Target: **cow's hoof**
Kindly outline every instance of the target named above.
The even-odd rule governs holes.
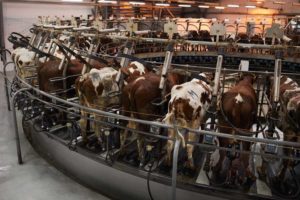
[[[249,178],[247,178],[245,183],[244,183],[242,188],[244,192],[248,192],[252,186],[255,182],[255,179]]]
[[[196,169],[195,168],[191,169],[193,168],[184,168],[183,172],[185,176],[192,177],[194,177],[196,174]]]
[[[170,165],[162,164],[161,164],[159,168],[159,171],[164,174],[168,175],[172,175],[171,174],[172,167]]]
[[[257,171],[259,178],[260,179],[265,181],[266,179],[266,174],[262,169],[261,167],[257,167]]]

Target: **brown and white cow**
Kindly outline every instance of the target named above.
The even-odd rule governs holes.
[[[189,128],[198,130],[205,121],[205,115],[210,105],[212,96],[212,89],[210,85],[206,82],[202,80],[196,78],[191,81],[173,87],[171,93],[171,99],[169,102],[168,113],[164,119],[165,124],[175,124],[183,128]],[[179,130],[179,135],[181,139],[182,145],[186,149],[188,158],[186,165],[186,167],[193,170],[195,166],[193,157],[194,145],[190,144],[186,144],[185,140],[186,141],[191,142],[199,142],[199,137],[194,133],[186,133],[184,136]],[[168,166],[172,166],[171,165],[172,156],[171,155],[174,148],[174,142],[168,139],[167,146],[167,153],[166,162]],[[175,138],[176,134],[175,129],[169,129],[168,134],[169,138]],[[206,79],[206,75],[202,73],[198,76],[204,76]]]
[[[300,87],[297,82],[286,76],[281,76],[280,81],[280,108],[278,117],[280,119],[277,124],[278,128],[283,132],[280,140],[283,141],[296,142],[300,143]],[[285,179],[286,172],[288,169],[292,169],[295,165],[294,159],[284,159],[282,163],[280,164],[276,174],[277,174],[277,180],[282,181]],[[296,150],[289,147],[285,147],[283,152],[285,156],[289,156],[296,155]],[[263,162],[262,166],[258,168],[260,175],[266,175],[266,163]],[[271,84],[270,93],[270,98],[273,99],[274,88],[273,84]],[[271,77],[269,82],[273,83],[273,77]]]
[[[118,97],[116,96],[112,98],[107,95],[111,92],[118,92],[118,86],[115,80],[116,74],[117,76],[118,71],[111,67],[105,67],[100,69],[91,69],[90,72],[85,74],[81,77],[76,80],[75,84],[76,90],[80,100],[80,104],[88,107],[96,109],[105,110],[106,107],[117,104],[119,101]],[[82,118],[80,119],[81,132],[84,141],[87,142],[86,126],[88,114],[82,110],[81,113]],[[102,140],[101,128],[99,124],[95,122],[95,133],[97,137],[98,141],[101,146]],[[94,120],[97,121],[102,121],[102,117],[94,113]]]
[[[117,82],[115,81],[118,71],[110,67],[105,67],[98,70],[97,69],[93,69],[88,73],[77,79],[75,85],[77,93],[80,98],[80,104],[88,107],[103,110],[109,106],[119,104],[119,96],[115,96],[109,97],[108,94],[114,92],[118,92],[119,88]],[[122,73],[126,74],[125,80],[128,84],[137,77],[143,75],[147,73],[147,69],[141,64],[137,62],[132,62],[126,67],[120,69]],[[82,110],[81,113],[83,118],[80,121],[81,130],[84,141],[87,142],[86,128],[87,122],[86,118],[88,114]],[[100,131],[101,127],[96,121],[94,125],[95,129],[95,133],[99,141],[100,146],[102,142],[101,138],[102,136]],[[95,121],[102,120],[104,119],[99,116],[95,115]]]
[[[48,92],[52,92],[63,89],[63,81],[59,81],[51,82],[50,79],[52,78],[63,77],[63,69],[59,69],[59,67],[61,60],[59,59],[53,59],[53,58],[44,63],[40,63],[37,69],[39,88],[43,91]],[[75,59],[70,61],[66,67],[66,76],[74,76],[67,79],[67,89],[71,87],[74,84],[77,77],[75,76],[81,74],[83,67],[83,65],[79,60]],[[100,69],[109,66],[113,65],[113,63],[101,63],[97,61],[91,59],[90,64],[96,69]]]
[[[151,121],[156,120],[162,116],[161,107],[156,106],[152,102],[157,99],[161,98],[161,91],[159,88],[160,81],[161,79],[160,75],[151,72],[139,77],[124,87],[122,94],[122,99],[123,115],[145,120]],[[169,93],[174,85],[183,83],[186,77],[186,73],[182,73],[182,71],[175,71],[167,73],[166,89],[166,93]],[[144,138],[141,134],[137,134],[137,145],[139,156],[139,160],[143,166],[144,158]],[[126,125],[130,128],[135,129],[142,131],[149,131],[150,127],[147,125],[141,124],[137,124],[131,121]],[[123,148],[128,134],[128,130],[124,130],[126,131],[120,135],[121,144],[121,148]]]
[[[255,76],[251,74],[244,74],[236,85],[223,94],[220,104],[222,114],[219,118],[219,131],[222,133],[226,133],[236,135],[240,135],[253,136],[249,132],[254,122],[255,122],[257,105],[256,93],[253,87],[253,84],[255,80]],[[219,160],[215,166],[213,166],[213,171],[217,177],[227,178],[234,182],[236,177],[240,184],[249,183],[244,181],[249,181],[251,182],[255,180],[255,176],[253,174],[249,164],[249,154],[238,153],[232,152],[220,151],[220,156]],[[231,139],[223,138],[219,137],[218,139],[221,147],[225,147],[235,149],[237,148],[244,151],[250,151],[251,142],[239,141]],[[226,155],[231,162],[231,166],[229,166],[229,169],[226,169],[225,163]],[[228,173],[231,175],[228,177]]]

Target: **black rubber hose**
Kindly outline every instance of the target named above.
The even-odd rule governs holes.
[[[147,178],[147,188],[149,196],[151,200],[155,200],[154,199],[151,192],[150,183],[150,176],[152,171],[153,163],[152,161],[150,164],[150,167],[148,171]]]

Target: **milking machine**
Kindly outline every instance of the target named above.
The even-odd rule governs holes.
[[[168,97],[166,93],[166,89],[167,73],[171,66],[174,53],[174,43],[168,43],[166,49],[165,58],[162,69],[160,81],[159,86],[161,93],[161,97],[152,101],[151,104],[159,108],[161,114],[167,113],[167,107]],[[149,162],[148,166],[145,167],[150,171],[155,169],[161,157],[162,153],[162,148],[163,144],[161,139],[154,137],[145,137],[144,152],[145,156],[144,157],[143,165]],[[168,19],[164,26],[164,32],[168,33],[169,39],[172,39],[174,34],[177,33],[177,27],[176,22]],[[164,135],[167,130],[163,129],[158,126],[151,125],[149,129],[149,133],[156,135]],[[157,118],[155,121],[161,122],[162,120],[161,118]],[[156,162],[156,166],[153,166],[155,161]]]
[[[159,109],[161,114],[163,114],[167,112],[167,106],[168,98],[166,95],[166,87],[167,75],[169,68],[170,70],[172,60],[174,53],[174,45],[173,43],[169,43],[166,48],[166,51],[164,63],[162,69],[160,81],[159,86],[159,88],[161,92],[161,97],[157,99],[155,99],[150,103]],[[143,150],[144,155],[144,159],[142,162],[141,160],[142,166],[148,163],[148,166],[145,167],[154,170],[157,166],[159,161],[163,153],[161,152],[162,150],[163,142],[161,139],[154,137],[149,137],[145,136],[144,151]],[[160,126],[151,125],[149,129],[149,132],[154,135],[165,135],[166,130],[159,127]],[[154,121],[160,122],[163,120],[160,118],[158,118]],[[154,166],[154,162],[156,162],[156,166]]]
[[[282,180],[279,175],[280,174],[286,159],[281,158],[279,157],[285,155],[285,148],[289,148],[291,147],[279,146],[280,145],[265,143],[267,144],[259,144],[261,152],[265,154],[261,156],[262,162],[261,167],[259,173],[260,178],[265,180],[270,187],[272,192],[280,196],[285,195],[292,197],[298,197],[300,188],[299,181],[295,175],[294,169],[290,169],[286,171]],[[285,138],[283,133],[276,127],[280,120],[278,114],[279,110],[279,106],[285,106],[280,104],[280,85],[282,66],[283,52],[279,50],[275,52],[275,66],[274,71],[273,92],[271,102],[271,107],[268,114],[268,128],[262,132],[264,138],[270,140],[280,141],[284,141]],[[273,158],[267,155],[277,155],[279,158]],[[272,88],[268,88],[272,91]],[[289,175],[286,173],[289,172]]]
[[[216,124],[217,116],[217,109],[219,89],[220,79],[223,61],[224,48],[219,48],[218,52],[216,68],[213,85],[212,95],[212,99],[211,104],[207,112],[207,118],[210,119],[210,122],[205,124],[205,126],[204,130],[216,131],[217,129],[217,122]],[[210,163],[211,157],[215,150],[214,146],[217,145],[217,140],[218,140],[215,136],[207,134],[204,134],[201,142],[204,144],[213,146],[212,147],[213,148],[205,148],[204,159],[204,163],[201,169],[200,173],[204,173],[205,170],[205,172],[207,177],[209,177],[208,173],[211,169]],[[200,183],[201,182],[208,185],[209,184],[208,182],[204,180],[200,180]]]

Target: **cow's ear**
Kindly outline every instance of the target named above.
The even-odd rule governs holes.
[[[114,58],[113,61],[114,65],[119,68],[121,68],[121,66],[119,62],[118,63],[117,59]]]
[[[127,67],[121,67],[120,69],[121,73],[126,74],[124,75],[129,76],[129,74],[130,76],[129,71]]]

